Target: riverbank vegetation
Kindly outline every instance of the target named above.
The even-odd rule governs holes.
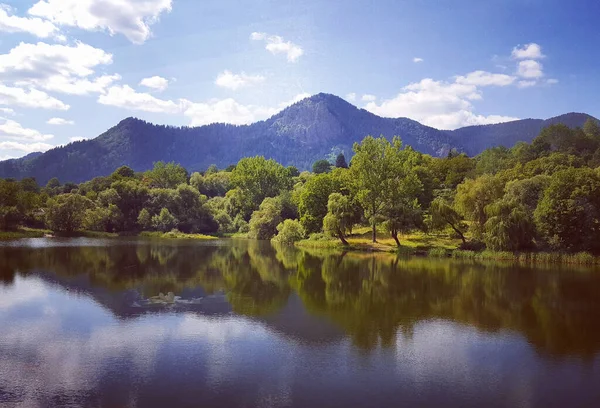
[[[76,185],[53,179],[44,187],[38,186],[34,179],[0,180],[0,229],[13,232],[22,227],[46,228],[58,233],[72,233],[83,230],[123,234],[137,234],[144,231],[162,236],[179,237],[183,234],[220,235],[243,235],[249,238],[318,247],[341,246],[352,249],[388,250],[414,248],[426,254],[433,248],[439,256],[443,250],[482,251],[511,254],[537,252],[573,254],[578,253],[600,255],[600,127],[591,119],[582,129],[572,129],[560,124],[547,127],[531,144],[519,143],[512,148],[494,147],[473,158],[452,150],[441,159],[422,154],[403,144],[398,136],[390,140],[368,136],[360,143],[355,144],[352,158],[348,162],[343,154],[314,164],[312,173],[260,157],[245,158],[226,169],[220,170],[213,166],[202,172],[189,173],[178,164],[157,162],[152,170],[139,173],[124,165],[110,175]],[[368,239],[364,234],[364,227],[370,230]],[[416,244],[412,237],[427,243]]]

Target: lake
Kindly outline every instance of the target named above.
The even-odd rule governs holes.
[[[277,247],[265,242],[240,240],[180,241],[129,239],[69,239],[49,238],[0,242],[0,407],[100,406],[111,407],[393,407],[397,406],[494,407],[600,407],[600,270],[578,267],[526,267],[503,263],[482,263],[446,259],[398,258],[389,254],[344,253]]]

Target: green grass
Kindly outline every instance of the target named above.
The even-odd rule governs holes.
[[[52,232],[48,230],[37,229],[27,228],[22,228],[12,231],[0,231],[0,240],[8,240],[26,238],[38,238],[43,237],[47,234],[51,234]]]
[[[444,258],[448,256],[448,251],[444,248],[430,248],[427,254],[430,257]]]
[[[153,231],[155,232],[144,231],[139,234],[139,236],[144,237],[152,238],[173,239],[183,239],[206,240],[213,240],[218,239],[217,237],[201,234],[188,234],[177,231],[172,231],[164,233],[160,232]]]
[[[503,251],[496,251],[486,250],[478,252],[467,250],[454,250],[451,254],[453,258],[462,259],[488,260],[499,261],[506,261],[522,263],[553,264],[595,265],[600,265],[600,258],[586,252],[582,252],[571,254],[556,252],[535,252],[515,253]]]

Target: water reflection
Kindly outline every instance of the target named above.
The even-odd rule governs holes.
[[[600,319],[600,272],[595,270],[553,267],[533,268],[502,264],[423,259],[401,259],[388,254],[337,253],[300,250],[254,241],[217,242],[208,245],[182,242],[114,240],[97,240],[69,241],[62,245],[50,240],[29,240],[33,246],[6,246],[0,248],[0,276],[5,285],[13,285],[17,276],[38,276],[67,290],[89,295],[117,316],[129,317],[155,310],[193,310],[204,313],[226,313],[230,311],[243,316],[274,317],[288,303],[291,293],[297,294],[307,312],[334,322],[352,337],[355,345],[367,350],[379,346],[394,346],[397,334],[410,337],[416,322],[432,319],[447,319],[488,331],[513,330],[523,335],[541,352],[556,355],[593,356],[600,348],[600,330],[596,324]],[[36,294],[19,290],[18,300]],[[0,305],[13,301],[5,295],[0,301]]]
[[[327,253],[274,246],[257,241],[224,241],[207,243],[128,240],[42,240],[0,246],[0,403],[21,403],[34,406],[70,405],[139,406],[181,405],[262,406],[293,406],[336,405],[359,406],[395,403],[465,405],[577,405],[598,402],[600,331],[600,271],[590,269],[517,267],[513,265],[397,257],[385,254]],[[560,383],[561,395],[552,391]]]

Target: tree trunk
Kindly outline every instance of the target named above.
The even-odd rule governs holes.
[[[401,245],[400,242],[398,238],[398,232],[396,230],[392,230],[391,234],[395,241],[398,247],[402,246]]]
[[[348,246],[349,244],[347,240],[345,239],[344,235],[341,230],[338,230],[338,237],[341,241],[343,245]]]
[[[454,231],[458,234],[461,239],[463,243],[463,245],[466,244],[466,240],[464,234],[457,228],[452,224],[450,224],[450,225]]]
[[[377,233],[376,228],[376,224],[377,223],[373,222],[372,227],[372,242],[375,243],[377,242],[376,235]]]

